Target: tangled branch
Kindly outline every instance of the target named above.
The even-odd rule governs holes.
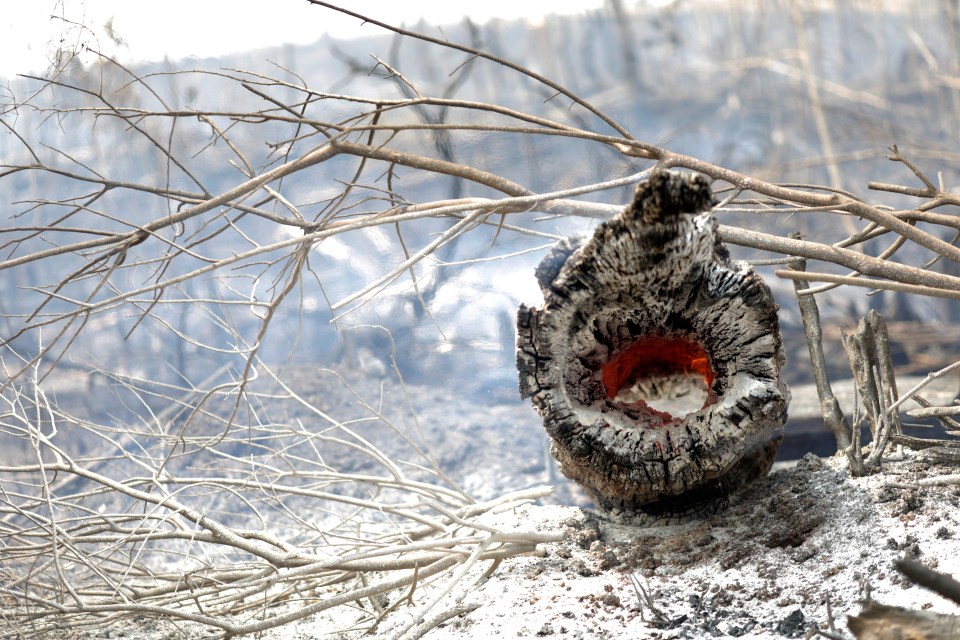
[[[415,623],[399,632],[413,637],[470,606],[437,610],[477,565],[531,552],[560,535],[491,526],[486,517],[545,495],[536,488],[477,503],[441,470],[415,426],[401,426],[371,387],[355,393],[342,380],[328,381],[312,397],[291,380],[295,355],[345,338],[317,327],[340,324],[379,304],[373,314],[430,314],[430,297],[446,271],[479,259],[507,260],[541,250],[578,221],[604,219],[619,209],[626,193],[655,166],[701,172],[722,195],[720,239],[797,286],[802,301],[847,286],[958,300],[960,219],[950,213],[960,196],[930,178],[895,146],[889,155],[923,186],[870,182],[870,197],[830,186],[775,183],[643,141],[595,103],[545,76],[482,50],[400,29],[333,5],[310,0],[463,59],[452,73],[483,63],[507,78],[519,73],[539,91],[569,99],[572,109],[546,113],[451,95],[469,82],[434,91],[390,60],[370,63],[383,79],[352,78],[354,93],[320,89],[287,71],[200,70],[142,75],[102,55],[96,68],[70,67],[52,79],[26,78],[31,100],[13,105],[0,121],[18,145],[0,164],[0,182],[23,196],[0,233],[2,397],[0,444],[12,452],[0,466],[0,638],[42,637],[65,624],[78,628],[149,615],[189,621],[238,637],[333,609],[350,625],[372,630],[399,607],[416,606]],[[569,144],[592,161],[570,162],[547,189],[525,183],[517,164],[539,162],[553,142]],[[790,216],[809,218],[811,233],[803,238],[770,231],[764,221]],[[362,412],[334,418],[321,396],[336,389]],[[202,89],[196,105],[180,106],[166,84]],[[870,416],[881,422],[914,392],[886,399]],[[836,434],[847,428],[826,386],[824,396]],[[517,162],[510,152],[524,144],[543,154]],[[69,393],[87,397],[85,408],[65,407]],[[448,198],[451,178],[464,186],[462,195]],[[402,461],[380,443],[401,442]],[[51,147],[47,132],[67,132]],[[357,353],[340,354],[342,362],[357,363]],[[480,152],[488,142],[508,151]],[[746,214],[760,223],[737,223]]]

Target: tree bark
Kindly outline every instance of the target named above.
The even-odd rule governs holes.
[[[779,376],[785,359],[774,300],[769,289],[747,264],[731,262],[725,247],[717,240],[717,223],[708,210],[715,202],[704,178],[660,170],[638,187],[633,202],[620,214],[601,224],[591,238],[562,240],[544,259],[535,273],[545,297],[542,308],[521,305],[518,315],[518,365],[521,395],[531,397],[552,440],[552,452],[564,474],[581,484],[604,511],[647,522],[670,522],[716,508],[727,494],[768,472],[781,439],[790,392]],[[703,399],[681,411],[674,407],[689,395]]]

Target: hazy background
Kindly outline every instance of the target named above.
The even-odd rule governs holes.
[[[351,17],[318,8],[303,0],[285,0],[270,5],[252,0],[209,0],[202,2],[170,0],[161,6],[117,0],[41,0],[33,3],[8,3],[0,20],[0,75],[10,77],[18,73],[36,73],[44,71],[62,48],[88,44],[128,65],[170,58],[176,60],[219,56],[288,44],[310,45],[323,35],[346,39],[380,33],[379,28]],[[399,3],[388,0],[355,0],[340,5],[385,22],[409,25],[423,21],[434,28],[455,23],[467,16],[479,24],[495,19],[523,19],[531,23],[541,22],[547,14],[576,14],[603,6],[603,0],[570,0],[560,3],[533,0],[520,3],[507,0],[493,0],[469,5],[416,0]]]
[[[354,2],[353,9],[486,50],[545,74],[604,110],[639,138],[771,181],[850,189],[876,202],[902,205],[907,200],[867,191],[868,180],[914,184],[902,166],[883,159],[893,143],[932,175],[941,170],[948,189],[957,176],[960,88],[958,23],[955,2],[854,2],[679,2],[656,6],[623,2],[564,4],[570,15],[551,15],[542,3],[523,3],[525,19],[504,3],[484,3],[484,14],[435,14],[413,3]],[[609,134],[602,124],[534,82],[495,64],[477,60],[453,75],[469,60],[317,7],[290,1],[268,11],[257,3],[206,3],[131,14],[130,3],[54,3],[51,18],[18,5],[7,35],[30,36],[29,46],[4,61],[41,72],[60,46],[79,54],[64,68],[63,77],[80,86],[108,86],[125,106],[235,112],[262,108],[262,99],[217,75],[224,68],[297,80],[318,91],[388,98],[404,97],[403,89],[371,56],[387,61],[426,94],[495,103]],[[533,270],[552,241],[482,228],[445,247],[418,268],[418,291],[401,278],[370,301],[342,316],[329,308],[402,262],[404,249],[397,234],[378,228],[337,236],[314,248],[309,277],[273,319],[259,355],[271,363],[340,370],[371,381],[387,377],[394,358],[408,382],[483,407],[518,402],[513,362],[514,314],[519,302],[538,302]],[[115,371],[160,383],[197,383],[220,371],[243,367],[236,346],[255,342],[262,316],[242,302],[263,296],[279,266],[257,275],[218,272],[187,282],[177,294],[198,302],[159,308],[144,322],[136,309],[120,307],[93,316],[71,344],[60,365]],[[43,85],[37,79],[11,78],[4,83],[7,98],[0,154],[8,163],[31,161],[15,130],[54,165],[75,169],[80,165],[124,183],[163,180],[190,188],[189,181],[115,119],[84,119],[79,111],[58,117],[41,109],[12,108]],[[481,168],[542,192],[635,174],[650,164],[574,140],[475,132],[443,137],[420,132],[400,138],[400,148]],[[949,329],[960,317],[960,306],[953,302],[845,289],[820,297],[833,370],[842,376],[847,369],[836,327],[853,325],[867,307],[879,308],[890,322],[898,345],[917,335],[917,326],[943,328],[944,341],[901,348],[898,362],[905,370],[924,371],[952,355]],[[82,263],[67,257],[7,270],[0,286],[0,332],[15,336],[41,298],[37,288]],[[90,188],[53,173],[21,172],[0,180],[8,217],[20,224],[49,220],[53,210],[29,201],[78,198]],[[242,181],[223,146],[212,145],[204,124],[185,120],[169,139],[210,193],[219,193]],[[290,177],[283,194],[309,214],[349,180],[356,163],[344,157]],[[834,216],[719,213],[723,222],[832,242],[843,236]],[[394,187],[409,202],[491,193],[457,179],[400,169]],[[810,382],[791,285],[762,270],[778,298],[791,363],[785,373],[792,384]],[[231,130],[255,164],[271,164],[293,128],[274,123]],[[131,224],[169,212],[170,203],[137,191],[117,190],[99,203]],[[285,237],[274,225],[247,218],[215,245],[223,256],[249,248],[243,234],[262,239]],[[595,221],[530,213],[510,218],[518,225],[556,235],[589,231]],[[149,93],[115,68],[103,71],[84,44],[131,63],[130,72],[148,77]],[[87,96],[52,87],[32,101],[68,110],[90,104]],[[418,247],[446,227],[443,221],[425,220],[405,228],[405,237]],[[41,331],[29,331],[7,346],[28,357],[45,343]],[[591,196],[616,205],[628,201],[629,187]],[[37,238],[6,248],[8,258],[46,245]],[[101,210],[75,216],[71,224],[103,225]],[[150,266],[116,275],[129,284],[148,277]],[[429,109],[417,117],[449,122],[458,115]],[[922,250],[907,247],[900,255],[914,263],[924,260]],[[771,257],[734,248],[735,258]],[[339,103],[319,119],[344,117]],[[879,239],[864,245],[874,255],[886,245]],[[68,306],[53,301],[46,311]]]

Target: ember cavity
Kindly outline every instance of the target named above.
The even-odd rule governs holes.
[[[768,472],[781,439],[790,392],[779,377],[784,358],[775,305],[768,287],[744,263],[733,263],[716,236],[717,224],[708,210],[715,204],[708,183],[698,176],[658,170],[636,190],[633,202],[620,214],[599,225],[591,237],[562,240],[542,261],[536,273],[545,301],[539,309],[522,305],[518,313],[518,365],[521,395],[530,397],[542,417],[561,471],[584,486],[603,510],[647,522],[667,522],[717,508],[724,496]]]
[[[701,346],[693,341],[679,337],[644,336],[614,356],[601,367],[601,375],[607,398],[622,406],[626,410],[632,405],[641,410],[648,408],[670,421],[702,409],[711,401],[710,390],[715,374],[709,364],[709,356]]]

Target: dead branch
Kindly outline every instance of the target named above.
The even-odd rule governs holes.
[[[851,335],[842,335],[843,344],[847,353],[862,410],[853,418],[853,446],[847,449],[851,463],[851,472],[855,475],[862,475],[877,467],[891,437],[903,435],[898,413],[887,410],[899,401],[886,326],[881,316],[872,309],[859,324],[856,332]],[[861,420],[866,421],[872,436],[871,451],[864,461],[860,452],[859,435]]]
[[[823,348],[820,314],[813,295],[804,294],[803,288],[807,286],[807,281],[799,277],[805,275],[806,260],[795,260],[789,264],[797,277],[794,281],[809,353],[825,426],[835,437],[838,451],[844,451],[852,444],[850,427],[831,388]]]
[[[510,260],[560,236],[563,218],[606,219],[623,207],[604,192],[636,184],[656,165],[700,172],[731,192],[717,212],[803,216],[815,220],[824,240],[800,239],[730,223],[718,226],[720,241],[769,255],[796,284],[815,370],[826,370],[816,306],[810,282],[952,299],[960,298],[960,277],[932,267],[960,260],[957,217],[939,208],[960,205],[960,198],[893,146],[890,156],[923,186],[868,182],[869,198],[855,185],[778,184],[640,140],[597,105],[546,76],[478,48],[397,28],[325,2],[310,1],[398,34],[492,67],[507,79],[518,73],[548,95],[563,96],[588,118],[571,120],[433,90],[416,68],[382,65],[414,91],[397,94],[395,81],[342,91],[272,72],[215,69],[143,75],[101,55],[96,67],[23,80],[28,94],[0,116],[14,143],[0,165],[0,182],[17,196],[1,229],[0,361],[7,376],[0,385],[0,543],[5,553],[0,575],[0,639],[61,634],[89,625],[124,624],[141,615],[198,623],[228,636],[255,633],[322,611],[349,611],[355,602],[377,602],[349,622],[372,630],[402,602],[419,609],[402,633],[414,638],[471,607],[459,601],[473,574],[558,538],[558,534],[491,525],[490,514],[534,501],[546,490],[523,491],[479,502],[458,487],[438,463],[420,429],[406,429],[376,389],[345,391],[362,415],[332,416],[321,398],[291,382],[284,358],[268,362],[265,344],[288,338],[290,354],[328,339],[300,333],[398,293],[402,276],[410,274],[418,305],[429,307],[425,283],[431,274],[489,258],[478,249],[465,256],[446,253],[476,235],[487,248],[504,241],[536,240],[489,259]],[[925,381],[898,398],[882,320],[871,315],[847,343],[863,407],[849,433],[824,375],[817,379],[825,421],[859,473],[878,466],[887,441],[952,455],[946,441],[916,441],[900,433],[897,410],[928,382],[960,368],[960,362],[930,373]],[[519,148],[534,141],[575,142],[615,175],[578,172],[578,159],[536,188],[517,167],[543,160],[532,156],[504,165],[479,154],[457,163],[421,139],[441,135],[459,143],[480,138]],[[388,261],[365,264],[362,280],[323,268],[338,245],[356,262],[379,255],[372,239],[383,229],[400,239]],[[195,106],[181,107],[168,100],[160,84],[199,80],[204,87]],[[806,63],[796,76],[845,99],[880,99],[814,79]],[[637,582],[637,597],[659,624],[671,624]],[[470,192],[454,198],[435,185],[452,177],[469,185]],[[92,405],[102,402],[103,384],[114,391],[109,407],[66,407],[70,394]],[[197,373],[175,365],[172,352],[210,364]],[[870,424],[874,443],[865,457],[859,441],[861,418]],[[405,446],[402,461],[381,446],[372,433]],[[921,414],[949,421],[956,408],[940,407]],[[883,193],[916,200],[910,206],[886,204]]]

